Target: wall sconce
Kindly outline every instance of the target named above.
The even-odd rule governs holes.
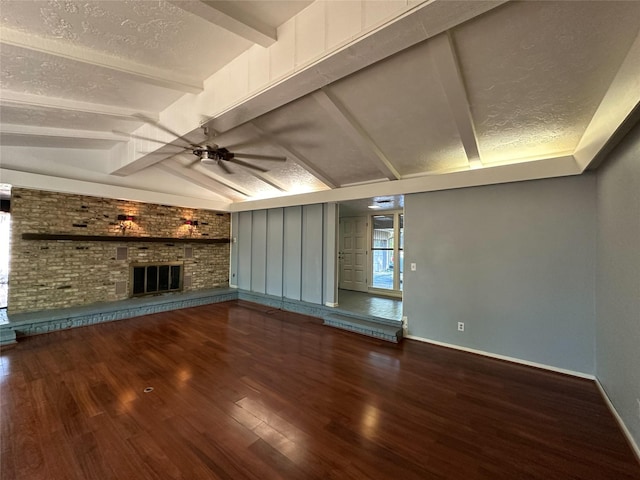
[[[126,230],[130,229],[133,227],[133,223],[136,221],[136,217],[130,215],[126,215],[120,214],[117,218],[120,223],[119,226],[123,236],[124,235],[126,234]]]
[[[189,235],[192,236],[199,223],[197,220],[183,219],[184,221],[184,225],[188,226]]]

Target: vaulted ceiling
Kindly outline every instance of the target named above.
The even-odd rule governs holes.
[[[252,208],[355,199],[575,174],[588,168],[604,145],[640,101],[640,2],[594,1],[581,2],[408,0],[350,1],[45,1],[3,0],[0,9],[0,182],[35,188],[232,211]],[[202,162],[192,151],[213,144],[239,154],[234,161]]]

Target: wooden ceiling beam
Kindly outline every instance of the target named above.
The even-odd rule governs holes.
[[[433,63],[437,71],[462,143],[470,168],[478,168],[482,167],[477,138],[467,93],[459,63],[450,34],[446,31],[430,40],[430,45]]]
[[[266,48],[274,44],[277,40],[277,33],[276,29],[254,18],[233,14],[229,11],[224,11],[210,3],[206,3],[202,1],[184,0],[170,0],[170,3],[181,9],[197,16],[207,21],[239,36],[251,42]]]
[[[85,130],[49,127],[43,127],[31,125],[24,125],[0,124],[0,135],[17,135],[24,136],[51,137],[92,140],[104,140],[125,143],[129,141],[128,137],[110,132],[91,130]]]
[[[14,29],[3,27],[0,31],[0,43],[44,54],[114,71],[125,75],[137,81],[178,91],[197,94],[203,91],[203,83],[195,78],[176,72],[157,68],[106,54],[93,49],[82,47],[58,40],[31,35]]]
[[[119,119],[128,120],[140,123],[140,119],[133,116],[137,114],[142,114],[157,121],[159,118],[157,112],[151,112],[136,110],[125,107],[107,105],[53,97],[49,97],[18,92],[3,90],[0,100],[0,105],[3,106],[23,108],[40,108],[67,111],[118,118]]]

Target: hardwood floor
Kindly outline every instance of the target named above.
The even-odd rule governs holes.
[[[1,354],[1,478],[6,480],[109,479],[398,479],[640,479],[640,467],[592,382],[411,341],[396,346],[322,326],[316,319],[237,301],[136,318],[28,338]]]

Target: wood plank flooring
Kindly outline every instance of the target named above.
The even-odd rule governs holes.
[[[412,341],[395,345],[325,327],[316,319],[241,302],[229,302],[136,318],[28,338],[1,353],[0,402],[1,478],[5,480],[206,479],[511,479],[640,479],[640,466],[592,382]]]

